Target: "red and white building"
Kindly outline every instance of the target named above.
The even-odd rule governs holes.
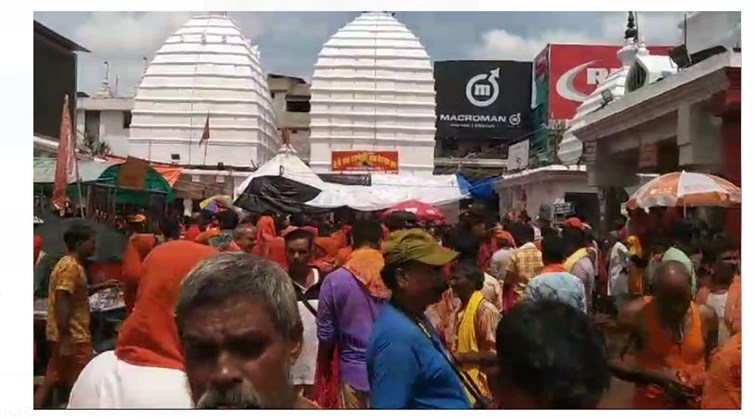
[[[604,192],[611,188],[631,184],[639,171],[655,170],[661,173],[684,169],[719,174],[738,185],[741,184],[741,45],[740,26],[741,12],[698,12],[687,17],[686,28],[687,34],[686,51],[692,62],[671,74],[667,74],[653,83],[642,83],[648,75],[640,68],[628,75],[625,97],[604,104],[602,108],[586,116],[571,133],[584,144],[590,185],[601,188]],[[728,210],[725,219],[725,230],[733,237],[739,240],[741,227],[741,214],[739,210]],[[609,220],[617,211],[616,204],[606,203],[606,216]]]
[[[570,202],[578,215],[585,218],[591,223],[597,223],[600,218],[600,190],[588,182],[588,175],[582,154],[583,144],[570,133],[589,115],[602,107],[603,96],[609,95],[614,102],[624,95],[627,76],[634,66],[647,67],[649,62],[655,63],[661,60],[671,63],[667,53],[670,47],[648,47],[638,42],[633,16],[630,12],[623,46],[589,45],[549,45],[535,59],[533,65],[533,78],[535,86],[533,98],[534,121],[546,127],[540,137],[549,132],[562,130],[563,136],[555,151],[547,143],[550,139],[541,138],[531,141],[530,146],[547,163],[538,167],[518,166],[523,171],[513,172],[510,166],[497,185],[501,211],[511,208],[526,209],[529,214],[537,214],[541,205],[553,206],[555,202]],[[628,186],[636,185],[641,180],[635,175]],[[658,71],[652,70],[653,77],[648,82],[658,78]],[[673,65],[662,66],[665,70]]]

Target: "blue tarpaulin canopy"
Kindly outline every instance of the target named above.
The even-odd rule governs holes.
[[[463,192],[469,193],[470,197],[474,199],[486,201],[492,201],[497,199],[497,193],[495,190],[494,185],[498,182],[499,176],[492,176],[470,183],[462,174],[457,174],[458,183],[460,188]]]

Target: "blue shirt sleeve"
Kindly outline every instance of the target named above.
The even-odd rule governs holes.
[[[379,409],[400,409],[409,407],[408,403],[412,398],[412,390],[416,378],[420,373],[418,361],[409,343],[407,342],[384,341],[377,344],[370,374],[371,400],[372,408]]]
[[[332,282],[329,277],[326,277],[320,288],[317,317],[316,321],[317,325],[317,335],[319,340],[325,342],[333,343],[335,339],[337,326],[334,311],[335,306],[332,286]]]

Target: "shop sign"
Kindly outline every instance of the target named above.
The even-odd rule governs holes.
[[[360,172],[383,173],[398,173],[398,151],[333,151],[331,159],[331,170],[334,172]]]

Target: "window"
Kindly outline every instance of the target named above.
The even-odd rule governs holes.
[[[305,113],[309,113],[311,107],[309,101],[286,101],[286,111],[289,112]]]
[[[99,141],[100,123],[100,111],[94,111],[86,110],[85,113],[85,125],[84,130],[87,138],[94,142]]]
[[[177,161],[180,160],[180,154],[176,153],[172,153],[171,156],[171,160]]]
[[[123,129],[129,129],[132,121],[132,115],[130,111],[123,111]]]

